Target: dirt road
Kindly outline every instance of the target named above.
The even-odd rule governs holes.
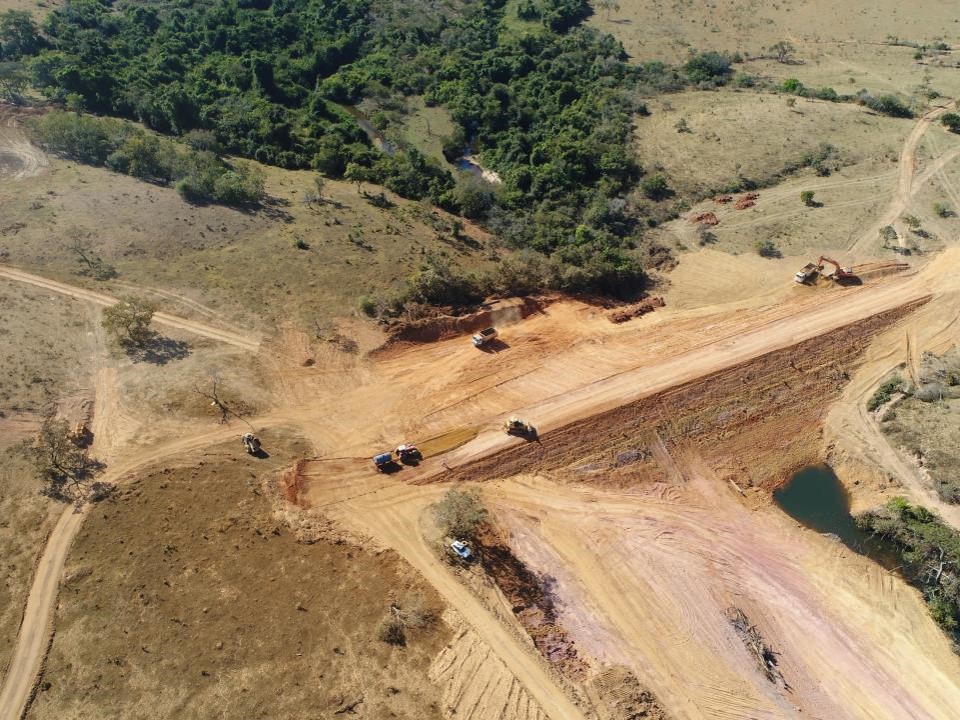
[[[924,113],[916,123],[903,144],[899,160],[897,178],[893,197],[887,208],[875,224],[871,226],[859,236],[849,248],[850,252],[861,252],[870,250],[878,245],[880,228],[894,224],[905,211],[914,193],[921,185],[922,181],[915,182],[916,164],[916,151],[919,144],[931,123],[949,110],[949,106],[935,107]]]
[[[31,143],[19,128],[18,122],[15,116],[7,116],[0,108],[0,179],[10,179],[17,180],[39,174],[49,165],[47,159],[42,151]]]
[[[0,720],[20,720],[36,680],[51,637],[53,616],[52,612],[59,590],[61,577],[67,553],[82,523],[84,515],[70,507],[64,511],[50,535],[37,567],[24,614],[14,653],[0,692]]]
[[[154,315],[154,322],[167,327],[185,331],[196,335],[229,344],[254,353],[259,350],[259,340],[235,331],[159,312]],[[8,266],[0,265],[0,277],[24,283],[106,307],[114,304],[118,301],[111,296],[51,280]]]

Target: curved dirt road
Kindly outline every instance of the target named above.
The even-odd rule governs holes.
[[[31,143],[23,134],[15,117],[4,118],[0,113],[0,179],[11,179],[16,180],[37,175],[49,164],[43,152]]]
[[[882,227],[893,224],[905,210],[915,190],[914,184],[916,165],[916,150],[925,133],[933,121],[945,113],[950,107],[941,105],[924,113],[915,124],[903,145],[898,165],[897,180],[892,200],[878,221],[859,236],[849,249],[851,251],[865,251],[878,242],[878,233]]]
[[[158,311],[153,318],[156,323],[172,328],[189,332],[210,339],[232,345],[241,349],[256,353],[261,345],[258,340],[238,332],[171,315]],[[8,266],[0,266],[0,277],[24,283],[106,307],[116,304],[117,300],[111,296],[51,280]]]

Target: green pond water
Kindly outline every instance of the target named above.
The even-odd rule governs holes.
[[[859,529],[849,511],[849,498],[842,484],[829,466],[822,465],[805,468],[792,477],[785,485],[774,492],[774,502],[785,512],[806,527],[821,533],[835,535],[851,550],[871,558],[889,570],[900,565],[900,559],[892,547]]]

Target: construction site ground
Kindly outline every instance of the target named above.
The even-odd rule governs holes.
[[[960,704],[960,662],[914,588],[833,540],[799,526],[772,505],[769,490],[805,463],[829,461],[850,491],[855,510],[903,493],[960,526],[960,512],[934,498],[921,475],[886,440],[864,402],[893,366],[917,366],[924,351],[943,352],[960,339],[960,251],[950,219],[932,216],[929,193],[951,195],[959,141],[936,128],[946,101],[915,121],[898,121],[892,159],[878,156],[823,182],[852,182],[863,216],[835,216],[845,230],[807,243],[783,239],[785,259],[730,254],[748,239],[718,234],[754,217],[791,225],[798,239],[810,217],[793,209],[802,183],[762,191],[755,207],[741,212],[705,203],[719,218],[717,247],[693,249],[685,216],[658,231],[690,247],[661,290],[667,305],[624,324],[611,323],[604,309],[577,300],[558,300],[531,315],[500,318],[501,345],[484,353],[463,337],[374,348],[383,337],[352,315],[336,326],[359,345],[355,353],[316,335],[305,315],[329,316],[359,289],[318,280],[315,306],[305,271],[294,284],[242,289],[268,246],[299,263],[282,211],[323,239],[328,226],[291,200],[273,217],[186,206],[170,191],[45,157],[8,130],[5,142],[24,158],[0,180],[0,198],[20,219],[4,225],[0,291],[10,296],[11,332],[59,333],[52,318],[27,328],[36,294],[79,309],[65,332],[78,333],[48,386],[58,398],[81,394],[92,404],[93,452],[119,490],[113,499],[75,514],[22,491],[3,500],[5,517],[34,518],[6,584],[19,609],[2,615],[8,664],[0,694],[0,720],[49,717],[335,716],[626,720],[637,706],[670,718],[952,718]],[[429,507],[456,481],[478,487],[513,558],[548,588],[567,665],[555,662],[497,577],[449,564],[430,529]],[[137,362],[111,348],[96,322],[98,308],[145,279],[164,306],[156,328],[189,351],[164,363]],[[67,237],[67,224],[91,225],[89,206],[159,240],[134,246],[127,260],[120,230],[91,236],[122,274],[110,285],[78,277],[67,253],[42,250],[47,237]],[[895,269],[899,255],[880,249],[877,230],[910,212],[936,231],[939,244]],[[395,649],[375,639],[382,616],[414,596],[423,598],[442,618]],[[813,248],[854,266],[862,283],[796,285],[791,278]],[[349,251],[331,277],[366,258],[392,264],[390,217],[373,255],[333,226],[337,251]],[[774,651],[782,681],[771,681],[729,620],[735,608]],[[404,442],[420,443],[424,461],[389,474],[376,473],[370,457]],[[215,378],[242,418],[222,424],[200,394]],[[204,244],[208,225],[261,242],[231,265],[229,242]],[[271,171],[272,195],[308,188],[309,175]],[[513,414],[531,421],[539,431],[535,441],[505,436],[500,423]],[[266,460],[243,455],[238,436],[252,428],[264,441]],[[167,251],[204,243],[168,276],[159,271]],[[367,211],[352,187],[333,185],[337,202]],[[253,318],[282,316],[289,298],[299,322],[275,325]],[[180,223],[146,224],[157,203]],[[12,465],[19,488],[32,488],[25,466]],[[36,391],[18,380],[25,408]],[[37,414],[16,419],[25,437]],[[432,227],[422,243],[445,245]],[[37,565],[29,593],[24,562]],[[770,229],[757,221],[751,241]],[[87,380],[71,379],[79,361]]]

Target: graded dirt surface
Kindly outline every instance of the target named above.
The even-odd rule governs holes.
[[[960,664],[914,591],[869,561],[854,555],[838,543],[801,528],[773,508],[747,509],[730,486],[719,481],[692,456],[676,458],[681,475],[619,493],[608,493],[583,486],[560,486],[542,479],[519,478],[485,487],[485,493],[514,530],[513,541],[517,553],[542,575],[563,578],[556,585],[562,617],[578,644],[603,662],[623,664],[634,669],[675,718],[786,718],[799,717],[860,718],[950,718],[960,699]],[[786,691],[767,681],[724,617],[726,607],[740,607],[759,627],[764,638],[777,654],[777,666],[789,687]]]

